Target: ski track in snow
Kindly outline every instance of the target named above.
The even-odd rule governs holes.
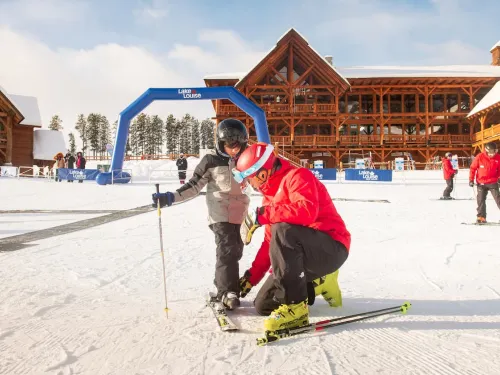
[[[254,287],[238,311],[229,314],[241,330],[223,334],[203,301],[207,292],[212,289],[215,249],[213,235],[208,227],[205,197],[194,199],[182,205],[161,209],[169,316],[164,313],[163,277],[157,214],[153,212],[37,242],[21,250],[0,254],[0,374],[90,374],[95,375],[120,374],[302,374],[306,375],[349,374],[383,374],[494,375],[500,367],[500,286],[497,229],[485,227],[464,229],[459,223],[475,213],[475,203],[464,201],[443,208],[441,202],[431,202],[428,197],[441,192],[443,185],[354,185],[332,184],[327,186],[332,196],[391,199],[391,205],[342,201],[334,202],[354,236],[352,250],[339,278],[344,298],[344,307],[331,310],[319,296],[310,310],[313,321],[386,307],[409,300],[414,305],[407,315],[392,315],[290,338],[262,347],[256,346],[256,338],[262,337],[262,318],[255,313],[252,302],[259,288]],[[8,189],[10,198],[3,209],[47,209],[46,202],[54,209],[128,209],[147,204],[154,186],[134,185],[101,187],[87,183],[77,186],[84,201],[74,204],[75,186],[42,182],[2,180],[0,191]],[[263,237],[263,231],[257,231],[251,245],[245,248],[239,273],[248,268]],[[17,225],[9,213],[9,222],[0,222],[1,230],[12,230]],[[44,227],[59,225],[58,218],[44,215]],[[458,182],[456,191],[458,197],[469,189]],[[261,198],[251,197],[252,205],[258,205]],[[493,207],[489,216],[496,220]],[[58,194],[57,207],[53,194]]]

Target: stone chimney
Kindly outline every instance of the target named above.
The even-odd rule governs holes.
[[[327,55],[326,54],[325,59],[329,64],[333,66],[333,57],[331,55]],[[499,41],[499,45],[500,47],[500,43]]]
[[[498,66],[500,66],[500,40],[498,43],[494,45],[490,51],[492,55],[492,61],[491,65]]]

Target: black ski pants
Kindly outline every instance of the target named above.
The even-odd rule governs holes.
[[[240,234],[240,224],[234,224],[226,222],[218,222],[209,226],[215,235],[216,251],[216,255],[215,276],[214,283],[217,289],[218,298],[226,292],[235,292],[239,297],[239,262],[243,253],[243,243]]]
[[[453,178],[447,180],[446,181],[445,179],[447,187],[445,189],[443,193],[443,197],[450,197],[450,195],[453,190],[454,185],[453,187],[454,181],[453,183]]]
[[[334,272],[339,269],[348,257],[348,252],[344,245],[335,240],[325,233],[308,227],[284,223],[279,223],[271,225],[270,259],[273,273],[269,276],[259,291],[254,302],[257,312],[262,315],[268,315],[282,304],[294,304],[306,300],[308,296],[308,283],[318,278]]]
[[[496,183],[492,184],[477,185],[477,217],[482,217],[486,218],[486,199],[489,191],[491,193],[496,203],[498,208],[500,209],[500,198],[499,185]]]

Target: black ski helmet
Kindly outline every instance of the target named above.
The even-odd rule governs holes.
[[[488,152],[492,153],[497,150],[497,146],[496,143],[492,142],[488,142],[490,143],[485,144],[485,150]]]
[[[241,144],[241,149],[238,155],[242,153],[246,149],[248,141],[248,133],[246,128],[244,124],[240,121],[236,119],[229,118],[222,121],[218,124],[216,131],[216,140],[215,144],[217,152],[226,157],[230,157],[224,150],[224,144],[226,143],[231,144],[237,142]]]

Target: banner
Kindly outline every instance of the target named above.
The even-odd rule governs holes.
[[[336,176],[337,170],[335,169],[331,169],[325,168],[327,169],[321,168],[317,168],[315,169],[310,169],[313,174],[315,175],[318,180],[336,180]]]
[[[96,169],[78,169],[58,168],[58,178],[65,180],[95,180],[100,171]]]
[[[387,170],[365,169],[364,170],[358,169],[345,169],[345,181],[360,181],[383,182],[392,182],[392,170]]]
[[[1,166],[0,168],[0,172],[2,177],[17,177],[18,172],[18,168],[13,166]]]

